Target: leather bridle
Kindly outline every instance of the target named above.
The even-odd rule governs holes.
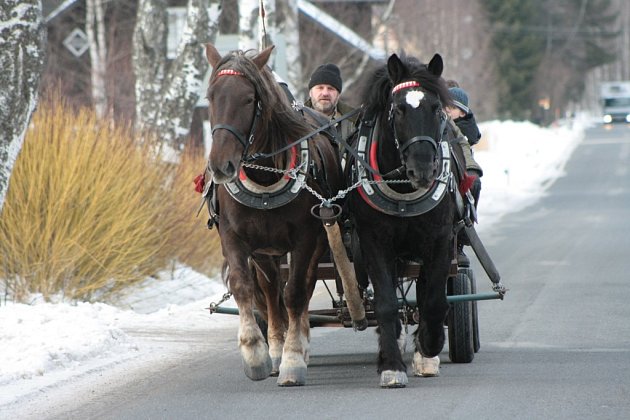
[[[213,136],[216,131],[220,129],[226,130],[232,134],[237,139],[244,149],[241,157],[241,161],[245,161],[249,148],[254,140],[254,135],[258,121],[261,117],[262,111],[262,107],[259,99],[256,99],[254,117],[247,138],[235,127],[229,124],[213,124],[211,132]],[[237,71],[232,69],[223,69],[218,72],[214,78],[227,75],[242,76],[244,77],[243,73]]]
[[[401,148],[401,143],[398,138],[395,121],[394,111],[395,103],[393,99],[394,94],[402,90],[420,87],[420,83],[416,81],[408,81],[395,85],[392,91],[392,102],[389,110],[388,121],[392,128],[394,135],[394,141],[399,154],[400,160],[403,167],[405,166],[404,152],[412,145],[419,142],[429,142],[433,147],[435,153],[436,151],[436,160],[438,159],[437,154],[439,144],[442,140],[442,137],[446,126],[447,120],[446,114],[442,111],[440,111],[440,127],[437,141],[432,136],[423,135],[415,136],[406,141]],[[441,102],[439,100],[441,110]]]

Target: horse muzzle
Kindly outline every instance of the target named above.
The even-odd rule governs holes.
[[[412,186],[417,189],[423,188],[424,189],[428,189],[433,183],[438,175],[437,166],[436,164],[432,164],[427,167],[417,165],[411,166],[407,166],[406,173],[407,177],[411,182]]]
[[[223,184],[231,182],[235,180],[238,174],[237,165],[230,161],[222,162],[222,165],[214,165],[210,161],[209,165],[214,183],[219,184]]]

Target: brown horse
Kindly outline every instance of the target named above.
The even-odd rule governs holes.
[[[266,65],[273,47],[267,48],[256,55],[234,50],[223,58],[212,44],[206,44],[206,56],[213,69],[207,94],[213,138],[208,167],[217,186],[216,195],[220,217],[218,227],[223,253],[227,267],[226,282],[238,305],[240,320],[238,340],[246,375],[253,380],[260,380],[277,373],[279,386],[305,385],[310,337],[308,314],[308,305],[315,286],[317,262],[327,247],[325,232],[321,221],[311,215],[311,208],[321,202],[305,188],[305,184],[323,197],[331,197],[343,187],[338,154],[329,139],[319,134],[308,136],[314,128],[304,115],[292,108],[285,94]],[[255,307],[268,319],[267,344],[255,319]],[[280,277],[279,258],[289,254],[289,273],[286,282]],[[309,137],[298,145],[286,149],[288,145],[304,137]]]

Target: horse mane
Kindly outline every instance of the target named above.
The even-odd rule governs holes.
[[[217,65],[210,81],[212,83],[218,71],[225,68],[238,71],[255,87],[257,98],[260,102],[261,108],[261,117],[258,123],[257,133],[262,133],[257,136],[257,140],[250,147],[250,153],[277,150],[289,143],[302,137],[309,133],[311,128],[300,113],[292,108],[286,95],[267,66],[259,69],[251,59],[253,52],[249,51],[235,50],[223,57]]]
[[[385,61],[382,65],[375,69],[365,85],[362,96],[367,115],[374,115],[382,112],[388,110],[391,102],[391,92],[394,86],[392,81],[389,76],[387,63]],[[428,69],[427,64],[422,63],[415,57],[408,56],[403,52],[398,56],[408,70],[408,76],[400,81],[410,80],[414,80],[418,81],[423,89],[438,96],[443,105],[450,105],[452,100],[444,79],[431,73]]]

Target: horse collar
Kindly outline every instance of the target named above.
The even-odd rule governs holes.
[[[266,210],[283,206],[296,198],[306,183],[306,170],[297,171],[297,176],[284,175],[280,180],[273,184],[268,186],[264,186],[256,183],[247,176],[241,167],[238,178],[235,181],[225,184],[228,192],[235,200],[244,205],[251,208]],[[310,154],[307,140],[303,140],[298,146],[291,148],[291,157],[287,171],[294,171],[310,161]]]
[[[411,217],[423,214],[433,209],[441,202],[447,191],[452,185],[450,150],[447,142],[439,142],[440,172],[432,186],[427,189],[418,189],[410,193],[399,193],[388,186],[381,176],[375,175],[369,171],[357,160],[356,165],[356,175],[361,184],[358,190],[363,200],[373,208],[383,213],[400,217]],[[375,169],[379,170],[376,158],[376,152],[378,144],[379,126],[378,121],[374,124],[365,122],[361,124],[357,149],[357,153]]]

